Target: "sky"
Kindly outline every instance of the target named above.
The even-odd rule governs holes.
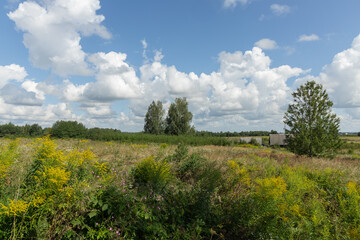
[[[115,128],[128,132],[142,131],[147,108],[152,101],[162,101],[166,110],[177,97],[186,97],[196,130],[223,131],[284,130],[283,116],[292,98],[291,93],[307,81],[314,80],[324,86],[334,104],[333,110],[341,119],[341,132],[359,132],[360,126],[360,1],[356,0],[276,0],[79,0],[3,0],[0,7],[0,124],[11,122],[17,125],[38,123],[44,127],[49,127],[58,120],[77,121],[89,127]]]

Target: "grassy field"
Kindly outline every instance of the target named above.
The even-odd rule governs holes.
[[[335,159],[321,159],[296,156],[284,149],[277,149],[248,145],[220,146],[192,146],[160,144],[138,144],[84,140],[27,139],[14,140],[0,139],[0,239],[173,239],[360,239],[360,149],[357,140],[348,141]]]

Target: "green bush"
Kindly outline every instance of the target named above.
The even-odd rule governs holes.
[[[201,171],[201,167],[205,164],[206,160],[206,159],[202,157],[198,154],[196,152],[185,158],[183,160],[178,166],[176,170],[176,175],[182,180],[187,180],[195,178]]]
[[[132,175],[134,179],[134,184],[138,186],[143,187],[149,188],[149,191],[153,191],[155,192],[162,191],[163,189],[172,177],[170,165],[164,160],[156,160],[154,156],[150,156],[136,164],[132,171]]]
[[[260,145],[256,139],[252,138],[251,139],[249,143],[250,144],[256,146],[260,146]]]
[[[82,123],[78,123],[77,121],[56,121],[58,122],[54,123],[51,129],[51,136],[58,138],[82,138],[86,137],[87,133],[87,129],[86,128]]]

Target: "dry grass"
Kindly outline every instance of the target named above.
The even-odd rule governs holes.
[[[347,154],[339,154],[335,159],[317,158],[311,158],[304,156],[298,156],[283,149],[273,149],[264,147],[259,149],[253,148],[230,147],[212,146],[204,146],[192,149],[200,153],[207,158],[211,160],[222,162],[234,159],[252,159],[254,155],[263,158],[273,160],[275,164],[281,165],[286,164],[292,167],[301,167],[313,170],[335,169],[343,172],[344,180],[360,182],[360,159],[353,159]]]
[[[360,142],[360,136],[343,136],[341,137],[340,138],[340,139],[345,140],[349,142]]]
[[[360,182],[360,159],[355,159],[345,152],[339,155],[334,159],[312,158],[297,156],[283,149],[274,149],[263,147],[258,148],[217,146],[201,146],[199,147],[189,147],[189,152],[192,153],[196,152],[210,160],[220,163],[224,163],[229,160],[238,159],[247,159],[251,160],[254,155],[266,159],[270,159],[276,164],[280,165],[285,164],[296,167],[300,166],[308,169],[317,170],[321,170],[329,168],[343,171],[345,179]],[[137,162],[151,155],[159,156],[157,155],[168,156],[175,152],[176,146],[170,145],[165,148],[161,149],[160,144],[137,145],[115,142],[105,142],[86,140],[64,140],[60,139],[55,141],[61,151],[70,151],[77,147],[80,150],[90,149],[97,155],[99,160],[109,162],[110,166],[119,169],[128,170]],[[34,139],[20,138],[19,143],[20,158],[16,167],[16,171],[24,171],[28,166],[31,161],[34,152],[33,145]],[[0,146],[9,142],[10,140],[4,139],[0,139]]]

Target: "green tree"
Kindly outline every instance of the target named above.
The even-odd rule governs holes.
[[[37,124],[32,124],[30,127],[29,131],[29,135],[33,137],[38,137],[43,135],[43,130],[41,126]]]
[[[76,122],[78,121],[56,121],[58,122],[54,123],[52,127],[50,132],[52,137],[65,138],[79,138],[86,137],[87,133],[87,128],[81,123]]]
[[[292,93],[293,99],[293,103],[289,105],[284,117],[284,122],[288,127],[285,131],[288,143],[288,146],[291,151],[299,155],[318,156],[334,156],[341,145],[341,141],[339,137],[339,131],[340,119],[331,110],[333,104],[329,99],[327,92],[323,88],[321,84],[318,84],[314,81],[310,81],[299,87],[296,91]]]
[[[193,116],[191,112],[189,112],[188,107],[188,103],[186,99],[187,98],[176,98],[174,103],[171,104],[168,113],[166,120],[166,126],[165,133],[173,135],[176,135],[187,134],[193,131],[194,131],[194,129],[191,125],[192,118]]]
[[[20,136],[22,132],[22,131],[21,127],[17,126],[10,122],[8,124],[0,125],[0,137],[9,136]]]
[[[152,102],[149,106],[145,117],[144,132],[147,133],[156,134],[160,134],[164,133],[165,127],[164,117],[165,111],[163,110],[163,106],[161,101],[157,101],[157,103],[156,104],[153,100]]]
[[[26,124],[26,125],[21,127],[22,131],[22,136],[27,137],[38,137],[43,135],[43,130],[41,126],[37,124],[31,124],[33,125]]]

